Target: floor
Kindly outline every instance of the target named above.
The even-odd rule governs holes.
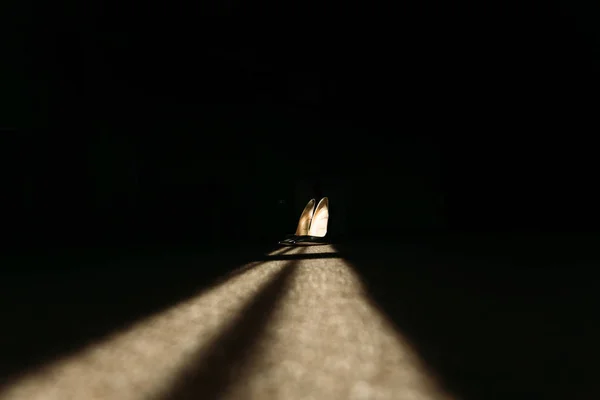
[[[4,283],[2,309],[6,321],[0,343],[1,363],[0,400],[119,399],[127,400],[208,399],[412,399],[555,398],[598,399],[596,358],[600,331],[594,281],[581,262],[569,269],[556,263],[543,266],[540,260],[522,266],[514,242],[510,250],[498,244],[476,252],[464,250],[478,241],[463,241],[447,245],[424,245],[411,240],[393,243],[370,243],[278,248],[258,256],[233,257],[229,254],[167,254],[121,260],[103,268],[66,269],[58,274],[51,272],[17,276],[11,284]]]

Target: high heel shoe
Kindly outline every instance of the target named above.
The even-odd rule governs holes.
[[[324,197],[320,201],[313,214],[308,231],[306,235],[299,236],[293,240],[293,245],[302,245],[325,244],[326,242],[325,237],[327,233],[329,213],[329,205],[328,198]]]
[[[284,245],[293,245],[296,239],[305,236],[309,234],[309,228],[311,224],[312,219],[315,208],[315,199],[311,199],[307,204],[301,214],[297,228],[295,234],[289,235],[283,240],[279,241],[279,244]]]

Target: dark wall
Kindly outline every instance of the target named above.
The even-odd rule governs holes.
[[[31,136],[15,136],[3,142],[5,189],[3,199],[4,229],[10,232],[11,242],[25,244],[29,242],[75,244],[98,243],[174,242],[199,241],[214,243],[233,240],[246,241],[274,240],[287,233],[293,232],[300,212],[309,198],[316,196],[315,183],[321,186],[321,195],[330,196],[332,217],[330,232],[334,235],[360,235],[417,229],[432,228],[440,211],[435,203],[438,194],[432,168],[424,158],[436,158],[431,149],[419,149],[413,144],[410,159],[406,158],[408,144],[389,154],[373,149],[360,149],[334,144],[319,145],[319,134],[312,136],[306,148],[291,148],[276,142],[249,143],[241,139],[233,143],[218,141],[206,142],[206,136],[182,131],[148,137],[102,132],[78,139]],[[315,151],[320,154],[306,157],[302,153]],[[422,160],[413,160],[417,151],[421,152]],[[243,137],[245,130],[238,130],[239,137]]]
[[[332,200],[332,233],[355,236],[421,230],[551,228],[566,229],[584,221],[590,229],[600,221],[592,188],[595,171],[593,148],[587,138],[594,129],[592,98],[598,87],[597,33],[579,8],[560,4],[477,6],[464,2],[455,7],[431,2],[398,8],[360,10],[347,5],[343,13],[363,18],[333,18],[334,12],[309,4],[281,8],[282,19],[267,18],[263,8],[232,3],[174,3],[167,6],[93,2],[82,6],[65,2],[61,7],[37,5],[31,10],[17,7],[18,24],[7,70],[13,87],[2,96],[16,111],[3,118],[2,154],[6,227],[14,238],[56,238],[85,240],[185,240],[224,241],[250,237],[268,240],[293,231],[301,209],[314,192],[315,181]],[[28,92],[27,101],[12,96]]]

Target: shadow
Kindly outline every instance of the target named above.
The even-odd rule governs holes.
[[[206,352],[200,352],[182,370],[177,380],[167,392],[157,396],[156,400],[179,400],[203,398],[212,399],[219,399],[234,380],[239,378],[240,372],[253,356],[255,352],[255,346],[260,339],[276,308],[280,299],[285,293],[291,278],[298,267],[298,262],[292,262],[287,265],[257,294],[255,298],[241,310],[238,317],[230,323],[217,338],[206,346]]]
[[[290,247],[291,248],[276,249],[277,253],[273,254],[273,252],[268,252],[266,256],[262,257],[256,257],[253,262],[240,268],[236,269],[225,275],[214,284],[219,285],[228,281],[232,278],[240,275],[258,266],[263,262],[275,260],[284,260],[287,252],[288,253],[294,248]]]
[[[349,247],[337,246],[340,254],[352,264],[365,284],[371,300],[391,321],[401,335],[409,340],[425,362],[431,373],[449,391],[461,399],[504,399],[508,397],[556,399],[569,398],[597,398],[600,394],[596,381],[597,361],[599,356],[600,318],[597,311],[599,305],[595,270],[600,263],[597,238],[584,244],[583,238],[504,238],[448,237],[428,241],[380,242]]]
[[[263,261],[286,260],[296,260],[319,259],[325,259],[342,258],[338,253],[312,253],[310,254],[279,254],[266,256],[256,261]],[[290,247],[290,249],[294,249],[294,247]]]
[[[245,272],[247,268],[228,273],[234,268],[259,258],[263,251],[248,249],[238,252],[232,249],[227,255],[190,252],[173,252],[156,250],[120,258],[112,258],[91,252],[74,260],[66,256],[46,257],[37,257],[35,262],[44,263],[45,269],[39,266],[29,268],[24,260],[22,270],[14,269],[12,273],[4,273],[0,281],[0,313],[3,327],[0,333],[0,388],[16,379],[28,370],[68,355],[113,333],[126,329],[137,321],[160,312],[177,303],[227,282],[231,278]],[[97,258],[107,259],[100,264],[93,262]],[[74,265],[62,267],[60,263],[70,263]]]

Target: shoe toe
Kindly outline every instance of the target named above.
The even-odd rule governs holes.
[[[324,238],[311,236],[303,236],[294,241],[295,246],[296,245],[321,245],[326,244],[326,242]]]
[[[281,245],[293,245],[295,242],[296,237],[290,237],[292,238],[287,238],[278,242]]]

